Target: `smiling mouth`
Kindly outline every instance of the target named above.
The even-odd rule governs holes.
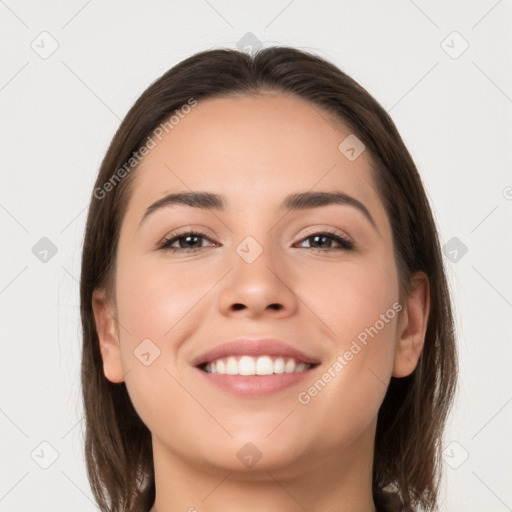
[[[219,358],[199,365],[198,368],[204,372],[223,375],[230,375],[249,376],[253,375],[262,376],[276,374],[288,374],[304,372],[309,370],[317,366],[317,364],[307,363],[288,356],[277,356],[263,355],[256,357],[245,355],[240,356],[231,356]]]

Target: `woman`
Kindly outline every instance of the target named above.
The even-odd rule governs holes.
[[[144,92],[125,117],[104,158],[91,199],[83,249],[81,283],[83,339],[82,379],[86,424],[85,451],[88,473],[94,495],[102,510],[121,511],[362,511],[435,510],[438,504],[442,431],[453,399],[456,377],[456,351],[449,293],[432,213],[419,174],[391,119],[366,90],[332,64],[315,55],[287,47],[271,47],[252,55],[225,49],[200,52],[173,67]]]

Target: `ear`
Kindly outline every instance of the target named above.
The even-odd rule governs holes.
[[[119,383],[124,381],[124,372],[122,362],[117,325],[114,308],[110,307],[104,290],[97,289],[93,291],[92,300],[92,307],[95,320],[96,328],[98,334],[99,344],[103,362],[103,371],[106,378],[113,383]]]
[[[410,375],[416,367],[424,345],[427,325],[430,309],[430,290],[428,278],[424,272],[418,272],[411,278],[411,284],[409,293],[405,300],[404,308],[398,326],[398,334],[399,338],[397,342],[393,372],[393,377],[404,377]]]

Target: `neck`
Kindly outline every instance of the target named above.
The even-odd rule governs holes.
[[[355,512],[376,512],[372,494],[373,443],[375,432],[375,422],[350,447],[336,451],[331,449],[321,453],[308,453],[289,464],[258,470],[257,464],[250,470],[240,471],[237,466],[216,467],[204,465],[204,461],[192,461],[172,452],[153,436],[156,496],[155,503],[150,512],[182,511],[187,512],[261,512],[271,510],[283,512]]]

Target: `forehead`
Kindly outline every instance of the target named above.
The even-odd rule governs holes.
[[[131,202],[137,209],[147,207],[148,203],[172,192],[195,190],[221,192],[228,197],[228,207],[249,208],[268,206],[275,202],[276,207],[287,193],[312,190],[340,190],[365,202],[375,202],[376,194],[371,175],[369,155],[365,152],[351,162],[340,150],[338,145],[352,133],[341,121],[318,107],[292,95],[266,93],[261,95],[242,95],[226,98],[213,98],[202,100],[167,133],[159,140],[154,138],[156,145],[144,158],[136,172],[134,192]]]

